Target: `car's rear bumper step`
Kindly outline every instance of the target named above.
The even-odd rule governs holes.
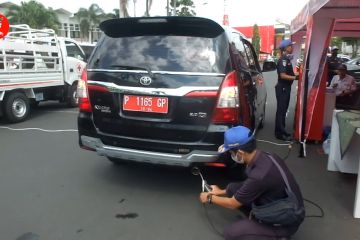
[[[86,136],[81,136],[81,143],[86,147],[96,150],[97,153],[102,156],[117,158],[130,161],[143,162],[148,163],[169,165],[178,166],[188,167],[193,163],[200,163],[213,162],[217,160],[219,156],[217,152],[211,151],[202,151],[196,150],[184,155],[180,154],[163,153],[159,152],[154,152],[132,149],[104,145],[100,139]]]

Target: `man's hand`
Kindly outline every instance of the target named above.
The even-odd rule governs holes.
[[[201,193],[200,194],[200,202],[203,203],[207,203],[208,201],[208,195],[211,193],[207,192],[203,192]]]
[[[294,75],[295,73],[295,79],[293,80],[299,80],[299,72],[295,72]]]
[[[216,185],[211,185],[212,191],[210,193],[214,195],[221,196],[225,194],[226,194],[226,190],[224,190],[220,188]]]

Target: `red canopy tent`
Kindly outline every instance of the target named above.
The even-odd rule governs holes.
[[[321,140],[322,134],[322,126],[327,75],[326,66],[326,58],[331,37],[333,36],[346,37],[360,37],[360,0],[310,0],[298,15],[291,23],[291,29],[292,40],[298,43],[294,47],[294,59],[300,58],[301,45],[304,39],[305,41],[304,68],[301,80],[299,83],[296,122],[296,134],[303,147],[300,154],[306,157],[305,146],[306,141],[311,140]]]

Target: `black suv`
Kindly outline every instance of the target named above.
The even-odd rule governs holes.
[[[97,45],[78,85],[79,107],[80,111],[78,117],[79,143],[82,148],[95,151],[113,162],[130,161],[183,166],[203,164],[212,165],[226,165],[227,157],[218,155],[217,149],[223,142],[224,131],[233,126],[244,125],[254,130],[261,125],[265,115],[266,90],[258,61],[252,45],[235,29],[224,27],[209,19],[194,17],[156,17],[154,18],[129,18],[108,20],[101,23],[100,27],[104,34]]]

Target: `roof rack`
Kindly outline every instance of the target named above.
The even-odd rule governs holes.
[[[30,28],[30,26],[26,24],[20,24],[18,25],[11,25],[10,27],[10,31],[6,37],[7,38],[15,38],[15,39],[19,38],[23,39],[24,38],[30,39],[39,38],[53,38],[57,35],[53,29],[34,29]]]

